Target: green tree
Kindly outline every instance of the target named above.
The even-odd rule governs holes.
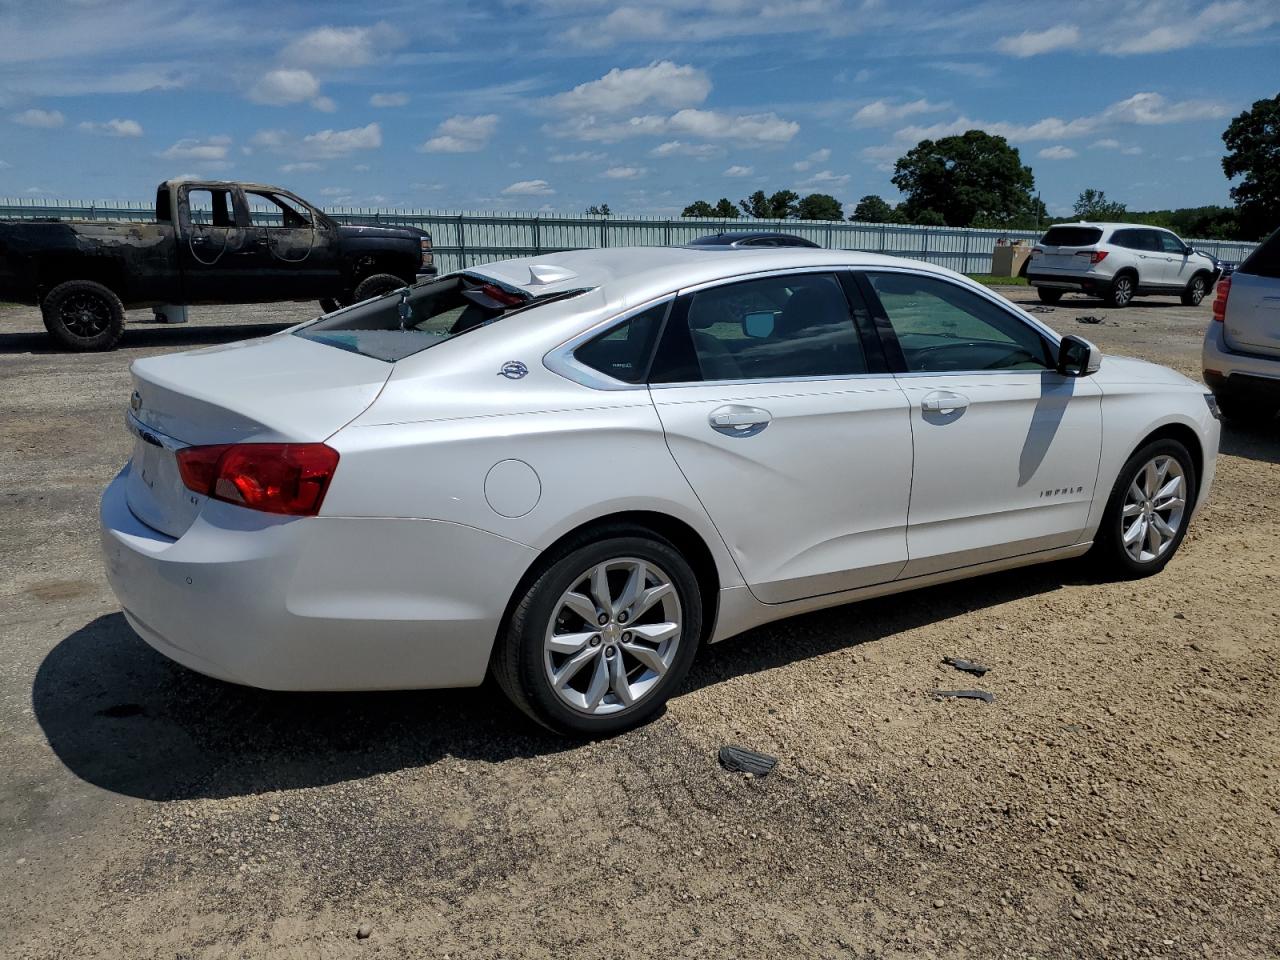
[[[1280,94],[1273,98],[1255,101],[1251,107],[1233,119],[1223,134],[1223,139],[1228,151],[1222,162],[1224,172],[1229,179],[1241,178],[1240,182],[1231,188],[1230,194],[1238,209],[1240,229],[1248,239],[1258,239],[1280,225]]]
[[[784,189],[778,191],[767,197],[763,190],[758,190],[748,197],[738,202],[746,216],[762,219],[789,219],[797,216],[799,196],[793,191]]]
[[[608,203],[597,205],[590,205],[585,212],[587,216],[602,216],[607,217],[611,215],[611,210]]]
[[[896,162],[892,182],[905,195],[904,212],[910,221],[918,223],[924,211],[936,211],[949,226],[969,226],[980,216],[1001,219],[1024,216],[1033,209],[1034,178],[1031,168],[1022,164],[1019,152],[1003,138],[978,130],[971,130],[961,135],[922,141]]]
[[[1079,220],[1102,221],[1115,220],[1124,217],[1126,213],[1126,205],[1120,202],[1108,200],[1104,191],[1086,187],[1079,195],[1073,206],[1073,213]]]
[[[892,206],[878,195],[866,195],[859,200],[850,219],[856,221],[871,223],[882,223],[891,222],[894,212]]]
[[[804,197],[797,202],[797,218],[804,220],[837,221],[845,219],[842,204],[833,196],[820,193],[814,193]]]
[[[944,226],[948,224],[942,214],[932,209],[924,209],[916,212],[908,218],[907,213],[900,213],[900,222],[909,223],[925,226]]]
[[[721,198],[714,206],[704,200],[698,200],[687,206],[682,212],[681,217],[703,218],[710,219],[714,218],[721,219],[737,219],[740,215],[736,206],[727,198]]]

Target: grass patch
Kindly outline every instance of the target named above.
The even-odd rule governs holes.
[[[968,275],[970,279],[987,286],[1028,286],[1028,280],[1024,277],[1010,277],[979,274]]]

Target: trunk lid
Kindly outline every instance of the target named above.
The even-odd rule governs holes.
[[[1036,245],[1044,252],[1033,261],[1030,268],[1036,272],[1049,271],[1068,271],[1079,272],[1090,268],[1088,257],[1077,257],[1076,253],[1092,253],[1102,238],[1102,231],[1094,227],[1068,226],[1051,227]]]
[[[1280,356],[1280,231],[1276,232],[1254,251],[1231,276],[1225,315],[1225,338],[1228,346],[1244,352],[1270,356]]]
[[[205,498],[186,488],[178,471],[176,451],[183,446],[222,443],[323,441],[366,409],[376,398],[394,366],[356,354],[334,350],[286,333],[268,338],[136,361],[131,368],[133,384],[128,423],[135,440],[126,490],[129,507],[142,522],[171,537],[181,537],[199,514]]]

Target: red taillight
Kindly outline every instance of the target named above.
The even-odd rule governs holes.
[[[1032,248],[1030,252],[1030,257],[1036,257],[1044,254],[1043,249],[1037,246]]]
[[[485,284],[480,287],[480,292],[491,299],[505,306],[518,306],[525,303],[525,298],[519,295],[509,292],[494,284]]]
[[[1079,251],[1074,255],[1081,257],[1088,257],[1091,264],[1096,264],[1102,261],[1108,256],[1108,251]]]
[[[1222,277],[1217,283],[1216,294],[1212,306],[1212,319],[1216,322],[1225,322],[1225,315],[1231,284],[1231,276],[1227,275]]]
[[[177,451],[178,465],[184,484],[193,491],[217,499],[270,513],[307,516],[318,512],[339,460],[339,453],[326,445],[318,443],[294,444],[261,443],[186,447]]]

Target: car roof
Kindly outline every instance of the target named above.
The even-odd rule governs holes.
[[[735,248],[690,248],[653,246],[586,249],[492,262],[460,271],[494,281],[535,296],[599,287],[608,302],[628,304],[641,303],[677,290],[713,281],[774,270],[799,269],[814,267],[903,267],[949,277],[961,276],[948,269],[921,262],[867,252],[795,247]]]
[[[689,242],[688,246],[711,246],[728,245],[748,240],[781,239],[792,241],[797,241],[799,245],[809,245],[818,246],[811,241],[793,234],[774,231],[730,231],[701,236]]]
[[[1126,222],[1078,221],[1074,222],[1055,223],[1045,230],[1061,227],[1087,227],[1107,230],[1122,229],[1148,229],[1174,233],[1172,229],[1156,225]]]

